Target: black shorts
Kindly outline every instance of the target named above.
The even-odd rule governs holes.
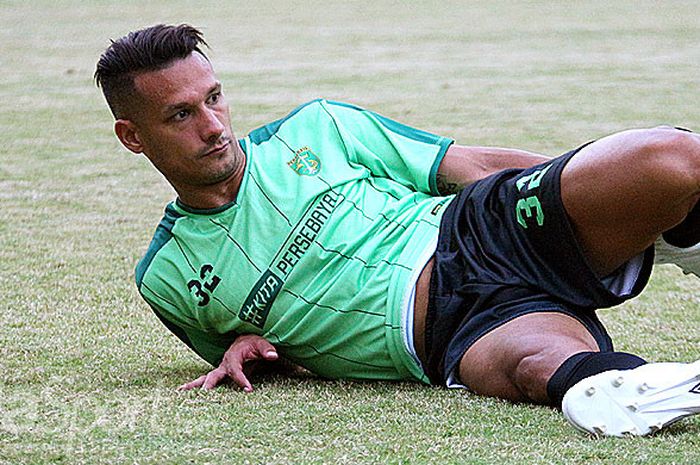
[[[648,281],[653,261],[653,249],[648,249],[638,261],[636,280],[623,291],[612,292],[610,281],[628,268],[624,267],[604,279],[598,278],[588,263],[577,241],[561,200],[560,177],[563,167],[581,147],[557,158],[527,169],[512,169],[500,172],[467,187],[448,205],[442,219],[430,286],[425,339],[427,358],[426,372],[433,384],[445,384],[448,376],[456,368],[467,349],[482,336],[516,317],[535,312],[556,312],[569,315],[581,321],[596,340],[602,351],[612,351],[612,341],[595,313],[595,309],[613,306],[639,294]]]

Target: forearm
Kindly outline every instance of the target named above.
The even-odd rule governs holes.
[[[476,181],[499,171],[510,168],[526,168],[550,160],[547,156],[521,150],[491,147],[472,147],[453,145],[448,150],[439,167],[436,175],[437,187],[440,194],[445,195],[456,193],[464,187]]]

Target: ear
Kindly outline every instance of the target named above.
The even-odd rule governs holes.
[[[124,119],[119,119],[115,121],[114,129],[115,133],[119,140],[126,148],[134,153],[143,153],[143,146],[136,125],[132,121]]]

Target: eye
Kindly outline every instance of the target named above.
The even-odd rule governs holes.
[[[181,110],[180,110],[171,117],[175,121],[182,121],[188,117],[191,111],[183,109]]]
[[[223,94],[219,91],[214,93],[209,96],[207,103],[211,105],[213,105],[217,104],[220,100]]]

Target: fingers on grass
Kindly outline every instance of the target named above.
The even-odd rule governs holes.
[[[230,374],[231,379],[240,387],[242,388],[244,392],[251,392],[253,389],[252,384],[251,384],[242,370],[238,370]]]
[[[204,375],[190,382],[186,383],[182,385],[177,388],[178,391],[185,391],[200,387],[203,385],[206,379],[207,375]]]
[[[217,386],[228,376],[225,370],[220,367],[209,372],[205,377],[205,379],[202,385],[202,389],[209,390],[214,388]]]

